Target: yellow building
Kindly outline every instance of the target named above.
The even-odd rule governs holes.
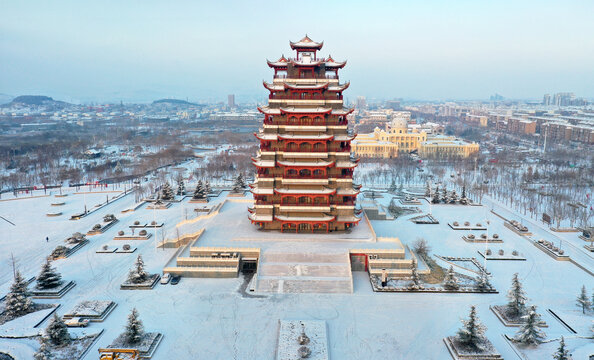
[[[409,131],[405,120],[397,120],[392,122],[391,126],[386,131],[376,128],[372,134],[359,134],[352,143],[352,151],[359,157],[389,158],[393,158],[397,157],[399,152],[404,153],[409,153],[417,151],[420,156],[425,158],[436,157],[438,158],[457,157],[465,158],[479,151],[479,145],[475,143],[468,143],[453,137],[436,135],[428,138],[426,132],[421,130],[415,129]]]
[[[466,142],[451,136],[436,136],[428,139],[422,143],[417,154],[423,158],[466,158],[479,151],[479,144]]]

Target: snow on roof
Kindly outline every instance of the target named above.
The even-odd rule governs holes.
[[[275,161],[273,160],[261,160],[258,158],[254,159],[253,157],[252,160],[255,166],[262,167],[269,167],[267,168],[275,167]]]
[[[271,188],[263,188],[255,187],[250,190],[253,194],[258,195],[273,195],[273,189]]]
[[[281,112],[294,113],[328,113],[334,110],[330,109],[332,108],[320,107],[298,108],[295,107],[282,107],[279,109]]]
[[[302,162],[294,161],[281,160],[277,161],[278,164],[283,166],[298,167],[324,167],[329,166],[334,162],[330,161],[325,161],[321,160],[313,161]]]
[[[301,221],[306,222],[320,222],[331,221],[335,219],[335,216],[324,215],[320,216],[298,216],[280,215],[276,215],[274,216],[277,220],[284,221],[289,221],[289,222],[293,221],[297,222]]]
[[[355,195],[359,193],[359,191],[352,188],[348,189],[344,189],[340,188],[342,189],[337,189],[337,195]]]
[[[302,49],[314,49],[319,50],[321,49],[323,45],[323,41],[318,43],[311,40],[306,34],[305,37],[298,41],[299,42],[294,42],[290,41],[290,45],[293,50],[301,48]]]
[[[268,215],[256,214],[249,213],[251,214],[248,214],[249,219],[253,221],[270,222],[273,220],[272,215]]]
[[[340,168],[352,168],[357,166],[358,165],[354,162],[348,161],[337,161],[335,167]]]
[[[358,222],[362,219],[358,217],[353,215],[346,215],[348,216],[339,215],[336,220],[337,222],[344,223]]]
[[[278,138],[282,139],[295,140],[329,140],[335,137],[331,134],[324,134],[310,135],[288,134],[278,134]]]
[[[274,189],[275,192],[281,194],[331,194],[335,192],[335,191],[336,190],[324,187],[320,189],[298,189],[278,188]]]

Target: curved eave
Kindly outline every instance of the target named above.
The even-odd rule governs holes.
[[[335,115],[341,115],[346,116],[350,114],[354,111],[354,108],[350,108],[345,111],[336,112],[332,111],[332,114]]]
[[[280,215],[275,215],[274,218],[275,220],[283,222],[296,223],[302,222],[303,223],[321,223],[334,221],[336,220],[336,216],[327,216],[316,218],[318,217],[293,217],[293,218]]]
[[[287,62],[283,62],[275,61],[277,62],[272,62],[268,60],[267,59],[267,63],[269,67],[274,68],[287,68],[288,64]]]
[[[306,63],[297,62],[293,60],[290,61],[290,62],[293,66],[302,67],[312,67],[319,66],[323,63],[321,60],[309,63],[306,64]]]
[[[258,111],[266,115],[278,115],[282,113],[276,109],[275,109],[274,113],[271,109],[267,108],[266,109],[259,107],[257,107]]]
[[[346,65],[347,61],[346,60],[343,62],[326,62],[325,64],[326,68],[342,68]]]
[[[336,194],[337,190],[338,189],[332,189],[324,188],[327,190],[332,190],[322,193],[314,193],[300,192],[296,193],[294,192],[290,192],[290,190],[284,191],[281,189],[276,189],[275,187],[274,192],[275,194],[286,195],[313,195],[311,196],[320,195],[332,195]]]
[[[350,162],[347,164],[342,164],[336,163],[336,168],[354,168],[358,166],[358,160],[354,162]]]
[[[272,91],[279,91],[283,89],[276,88],[276,85],[274,84],[270,84],[265,81],[263,81],[263,85],[267,90]]]
[[[290,46],[292,50],[309,50],[313,49],[320,50],[323,46],[324,42],[323,41],[319,43],[315,42],[308,43],[298,42],[291,42],[290,40]]]
[[[324,109],[321,111],[306,111],[310,109],[296,109],[298,108],[291,109],[285,108],[281,108],[279,109],[281,114],[329,114],[333,111],[332,108]]]
[[[260,134],[255,132],[252,134],[258,139],[262,141],[274,141],[278,140],[278,135],[274,135],[277,136],[277,138],[271,139],[264,138],[260,137]]]
[[[284,88],[286,89],[299,90],[312,90],[323,89],[328,88],[329,84],[329,82],[324,83],[319,85],[307,86],[298,86],[290,84],[285,82],[284,84]]]
[[[303,135],[303,137],[301,137],[293,135],[289,137],[290,136],[283,136],[282,134],[278,134],[277,137],[282,140],[306,141],[326,140],[330,141],[334,139],[334,135],[330,134],[331,135],[325,135],[325,137],[307,138],[308,135]]]
[[[254,166],[262,168],[274,168],[275,166],[275,162],[270,160],[271,164],[267,163],[268,164],[264,164],[258,159],[256,159],[252,157],[251,159],[253,163]]]
[[[338,89],[334,89],[329,87],[328,89],[329,91],[333,91],[338,92],[346,90],[350,85],[350,81],[342,85],[337,85]]]
[[[341,219],[339,216],[336,220],[336,222],[341,223],[358,223],[361,219],[361,218],[354,216],[352,218],[348,219]]]
[[[333,161],[322,163],[292,163],[278,160],[277,163],[278,165],[283,167],[300,168],[313,168],[320,167],[318,168],[330,167],[334,165],[336,163]]]

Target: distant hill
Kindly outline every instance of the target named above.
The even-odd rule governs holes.
[[[54,105],[63,106],[68,104],[61,101],[57,101],[52,98],[47,96],[35,95],[22,95],[16,97],[10,102],[3,106],[10,106],[15,104],[34,105]]]
[[[174,99],[161,99],[153,101],[153,104],[165,104],[184,105],[197,105],[199,104],[189,102],[184,100]]]

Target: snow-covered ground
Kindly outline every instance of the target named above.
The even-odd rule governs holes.
[[[489,309],[489,305],[504,304],[513,273],[518,272],[529,297],[549,326],[545,331],[550,339],[573,335],[545,310],[554,310],[583,335],[588,335],[587,330],[594,316],[581,314],[574,304],[582,284],[592,289],[593,277],[570,262],[555,261],[528,241],[504,227],[503,220],[492,214],[487,207],[444,205],[432,205],[432,213],[441,223],[437,225],[418,225],[406,220],[419,214],[407,215],[392,221],[371,221],[378,237],[398,237],[404,245],[411,245],[419,236],[427,240],[434,254],[446,256],[475,257],[480,261],[484,261],[476,251],[494,245],[466,243],[460,236],[471,232],[452,230],[446,223],[455,221],[490,222],[488,234],[498,233],[505,243],[496,245],[507,253],[517,249],[527,261],[488,261],[485,266],[493,275],[492,282],[500,294],[373,293],[366,272],[353,272],[354,294],[266,294],[259,297],[244,297],[239,290],[244,279],[205,279],[183,278],[178,285],[158,285],[150,291],[123,291],[119,289],[138,254],[142,254],[148,273],[160,273],[177,249],[156,249],[156,242],[176,235],[175,225],[187,216],[195,216],[193,209],[201,204],[189,204],[187,198],[165,210],[148,210],[145,205],[133,212],[120,213],[134,204],[134,195],[129,195],[80,220],[68,220],[71,214],[83,211],[85,199],[89,208],[105,200],[106,193],[70,194],[62,199],[53,196],[0,202],[0,215],[14,223],[0,222],[0,297],[6,292],[12,279],[11,252],[25,278],[36,275],[47,254],[75,231],[86,232],[106,214],[113,213],[121,221],[101,235],[89,236],[90,242],[68,258],[53,262],[64,278],[78,284],[60,300],[39,300],[35,302],[62,304],[57,311],[59,316],[83,300],[112,300],[118,305],[103,323],[91,323],[87,331],[106,329],[84,359],[96,359],[98,347],[105,347],[123,331],[127,316],[133,306],[137,308],[146,330],[164,333],[164,338],[155,354],[155,359],[273,359],[276,351],[279,320],[325,320],[327,325],[328,347],[330,359],[448,359],[449,355],[441,339],[456,333],[471,304],[477,305],[479,318],[488,327],[487,335],[505,359],[519,358],[501,335],[513,335],[515,329],[505,328]],[[248,203],[228,202],[217,216],[197,221],[193,226],[208,228],[197,245],[213,246],[222,245],[277,247],[296,243],[294,239],[277,242],[269,239],[258,242],[251,239],[253,229],[246,219]],[[164,222],[163,229],[147,229],[157,234],[148,240],[113,241],[117,231],[128,228],[136,219],[141,223]],[[13,351],[17,359],[29,359],[31,348],[39,345],[32,341],[0,339],[0,350]],[[104,243],[121,247],[125,242],[139,249],[133,254],[95,253]],[[547,343],[534,350],[522,350],[528,359],[548,359],[556,345]],[[573,339],[567,342],[571,350],[585,354],[593,340]],[[59,217],[48,217],[44,214],[53,208],[58,208],[65,213]],[[53,207],[49,204],[57,199],[67,203],[63,207]],[[546,230],[538,230],[538,237],[554,236]],[[388,195],[378,201],[387,206],[392,196]],[[384,243],[368,243],[369,247],[389,246]],[[424,200],[420,208],[425,212],[430,210]],[[325,240],[316,236],[311,245]],[[225,192],[211,204],[224,200]],[[476,237],[485,231],[474,231]],[[340,246],[351,246],[346,240]]]

